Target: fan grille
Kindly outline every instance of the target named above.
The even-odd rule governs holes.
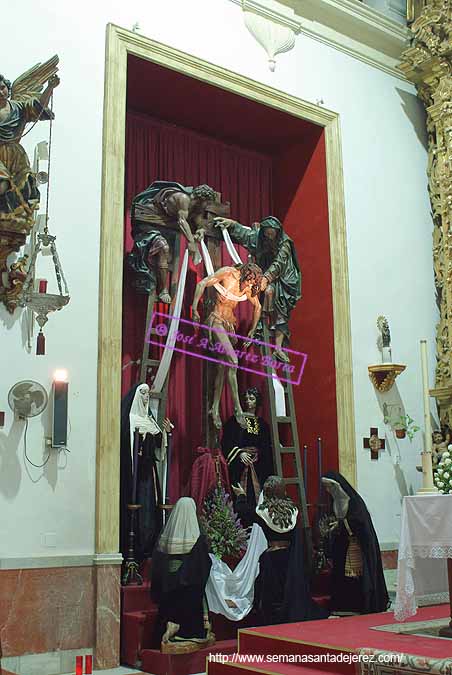
[[[8,403],[12,411],[16,413],[19,417],[28,418],[37,416],[43,412],[47,406],[48,402],[48,396],[46,391],[40,383],[29,380],[24,380],[13,385],[8,394]]]

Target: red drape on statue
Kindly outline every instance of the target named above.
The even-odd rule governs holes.
[[[229,479],[229,474],[226,460],[219,449],[211,449],[202,447],[198,447],[195,452],[195,460],[193,464],[189,489],[190,495],[196,503],[198,509],[201,510],[206,496],[216,487],[218,480],[217,471],[218,471],[221,484],[227,494],[231,494],[231,487]],[[218,470],[216,465],[216,458],[218,458]]]
[[[272,197],[272,160],[270,156],[246,150],[136,113],[127,112],[125,203],[127,211],[134,196],[146,188],[155,180],[171,180],[186,185],[208,184],[221,193],[222,200],[230,202],[232,215],[244,224],[250,224],[271,213]],[[187,485],[196,447],[201,445],[202,360],[174,352],[170,372],[167,413],[175,425],[173,437],[173,456],[170,481],[170,500],[175,501]],[[123,372],[122,390],[124,395],[138,380],[140,367],[132,363],[141,358],[144,337],[147,297],[139,294],[132,288],[128,271],[125,264],[123,296]],[[192,300],[196,281],[205,274],[203,264],[196,268],[189,266],[182,317],[189,318],[188,308]],[[239,382],[241,386],[259,386],[263,391],[266,384],[263,378],[255,377],[251,383],[249,374],[239,370]],[[124,242],[125,253],[132,249],[130,218],[128,211],[125,215]],[[242,334],[251,317],[251,309],[240,307],[238,332]],[[223,418],[232,412],[232,407],[223,405]],[[228,254],[223,251],[224,264],[231,264]],[[243,261],[247,261],[247,253],[242,249],[240,253]],[[159,304],[159,311],[165,311],[166,306]]]

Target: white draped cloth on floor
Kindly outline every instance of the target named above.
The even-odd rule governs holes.
[[[206,587],[206,595],[210,612],[221,614],[232,621],[240,621],[249,613],[253,605],[254,593],[254,583],[259,571],[259,557],[268,547],[266,538],[260,526],[254,522],[252,528],[247,550],[244,557],[232,572],[228,565],[211,554],[212,564],[209,578]],[[237,607],[229,607],[225,600],[232,600]]]
[[[447,559],[452,557],[452,495],[427,494],[404,497],[402,506],[400,543],[398,555],[397,590],[394,614],[396,620],[402,621],[416,614],[418,605],[449,603],[449,597],[447,571]]]

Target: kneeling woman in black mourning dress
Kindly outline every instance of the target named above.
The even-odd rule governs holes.
[[[248,506],[244,489],[239,485],[233,488],[237,496],[236,509],[240,518],[244,516],[260,525],[268,541],[268,547],[261,555],[259,561],[259,574],[255,582],[254,595],[254,606],[258,614],[260,625],[266,625],[327,618],[328,612],[316,604],[311,597],[305,566],[301,532],[297,524],[298,510],[294,503],[286,494],[284,480],[277,476],[270,476],[265,482],[257,505],[254,510]]]
[[[159,607],[155,637],[156,642],[161,645],[162,651],[169,653],[187,653],[215,643],[214,637],[210,630],[207,604],[205,598],[205,587],[209,576],[211,565],[207,543],[199,528],[194,499],[184,496],[178,500],[160,537],[152,558],[151,597]]]
[[[380,548],[371,517],[363,499],[339,472],[329,471],[322,476],[322,483],[332,497],[333,509],[336,520],[332,524],[332,557],[333,561],[331,609],[335,611],[368,614],[386,611],[390,603],[384,575]]]

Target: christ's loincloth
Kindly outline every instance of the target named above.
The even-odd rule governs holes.
[[[235,322],[228,321],[219,315],[214,311],[212,311],[206,321],[206,325],[211,328],[220,330],[227,333],[232,346],[236,345],[238,341],[235,331]],[[209,344],[212,345],[219,341],[217,333],[213,330],[209,332]]]

